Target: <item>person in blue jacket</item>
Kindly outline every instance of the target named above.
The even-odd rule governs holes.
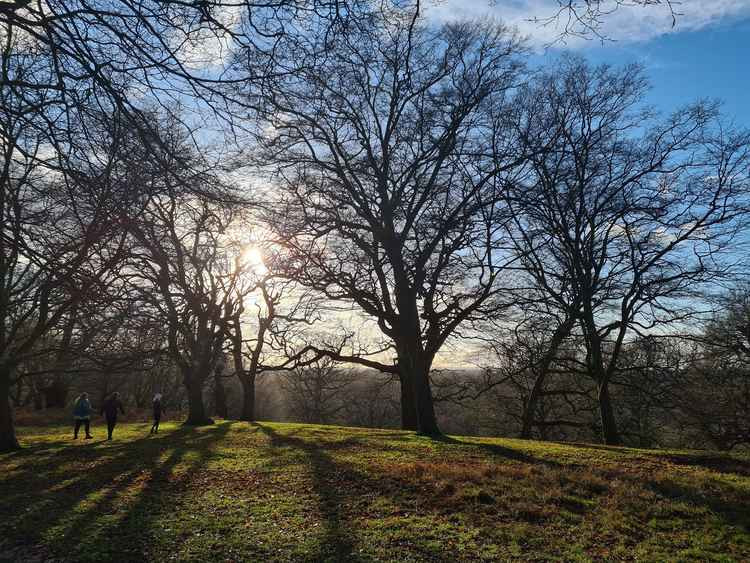
[[[90,432],[90,421],[92,408],[88,398],[88,394],[84,392],[77,397],[74,405],[73,416],[75,421],[74,434],[74,439],[78,439],[78,433],[81,426],[83,424],[85,428],[85,439],[89,439],[93,438]]]

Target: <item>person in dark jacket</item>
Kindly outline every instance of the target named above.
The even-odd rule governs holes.
[[[161,400],[162,396],[159,392],[154,396],[153,403],[153,415],[154,421],[151,430],[150,434],[158,433],[159,425],[161,416],[164,411]]]
[[[84,424],[85,430],[85,438],[91,440],[92,436],[90,433],[90,420],[92,409],[91,405],[88,399],[88,395],[85,392],[77,397],[74,405],[73,416],[75,421],[74,434],[74,439],[77,439],[80,427]]]
[[[109,398],[105,400],[101,407],[100,414],[104,414],[107,422],[108,434],[108,440],[112,440],[112,434],[117,422],[118,410],[124,415],[123,405],[119,399],[119,393],[115,391]]]

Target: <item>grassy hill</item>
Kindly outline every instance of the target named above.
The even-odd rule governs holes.
[[[148,437],[148,424],[121,424],[112,443],[101,440],[105,430],[97,424],[94,440],[72,442],[70,427],[21,428],[25,451],[0,456],[0,560],[232,561],[515,560],[691,560],[750,561],[750,459],[743,457],[694,452],[654,451],[503,439],[447,438],[438,441],[406,432],[288,424],[223,422],[211,428],[187,429],[170,422],[158,436]]]

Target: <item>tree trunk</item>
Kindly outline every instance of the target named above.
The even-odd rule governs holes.
[[[404,270],[398,251],[391,248],[390,253],[396,257],[394,267],[396,304],[400,314],[398,332],[394,335],[400,376],[412,387],[418,432],[429,435],[440,435],[435,414],[429,378],[429,373],[433,357],[425,350],[422,338],[422,329],[417,302],[417,294]],[[404,401],[404,384],[402,380],[402,418],[405,413],[408,400]],[[404,420],[411,420],[407,415]]]
[[[434,410],[434,404],[429,379],[429,368],[425,368],[415,370],[413,379],[417,417],[418,430],[420,434],[433,435],[437,435],[441,434],[437,422]]]
[[[429,374],[430,363],[425,356],[424,352],[421,348],[421,342],[406,341],[397,346],[399,372],[402,379],[402,418],[410,402],[413,402],[416,419],[416,430],[420,433],[430,435],[440,434],[434,410],[434,405],[430,387]],[[409,396],[407,387],[411,387],[413,395]],[[407,416],[406,420],[412,420]]]
[[[251,422],[255,420],[255,377],[250,375],[244,375],[239,378],[242,385],[243,393],[243,398],[242,411],[240,420]]]
[[[9,452],[20,448],[16,435],[15,430],[13,410],[10,403],[10,370],[6,368],[0,368],[0,452]]]
[[[549,346],[537,368],[537,376],[525,407],[523,415],[522,427],[520,438],[527,439],[531,438],[531,434],[534,423],[535,414],[537,410],[539,400],[542,394],[543,386],[550,367],[556,356],[559,348],[565,338],[569,335],[574,323],[574,317],[570,316],[562,324],[558,325],[551,338]]]
[[[203,378],[196,377],[194,373],[184,379],[187,390],[188,404],[188,417],[184,424],[196,426],[208,425],[213,424],[213,420],[207,417],[203,400]]]
[[[214,414],[219,417],[224,419],[228,419],[228,414],[226,394],[220,375],[216,375],[214,378]]]
[[[47,408],[66,408],[68,399],[70,385],[69,380],[69,371],[73,364],[74,355],[71,349],[71,344],[73,340],[74,331],[77,323],[77,315],[78,311],[77,306],[73,305],[69,312],[68,319],[65,324],[59,350],[56,355],[54,366],[54,375],[52,383],[45,391],[46,401]]]
[[[607,382],[599,385],[598,399],[602,426],[602,432],[604,443],[608,445],[621,445],[622,443],[618,430],[611,403],[608,388]]]
[[[404,430],[418,430],[417,414],[414,393],[414,388],[413,384],[406,375],[399,373],[400,389],[401,419],[401,428]]]
[[[39,411],[44,408],[44,398],[41,392],[34,386],[34,391],[33,402],[34,410]]]
[[[46,408],[65,408],[67,405],[67,399],[69,391],[68,384],[63,375],[58,373],[54,377],[53,381],[50,386],[44,388]]]
[[[530,439],[534,422],[535,414],[542,389],[546,373],[540,373],[537,376],[530,394],[524,406],[524,409],[522,417],[522,428],[519,437],[523,439]]]

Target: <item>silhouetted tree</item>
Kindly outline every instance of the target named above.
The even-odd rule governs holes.
[[[500,249],[502,177],[519,164],[519,157],[504,125],[506,93],[518,78],[518,39],[502,26],[467,24],[428,27],[415,11],[382,10],[353,22],[347,33],[334,37],[313,31],[280,43],[273,59],[250,55],[245,62],[252,77],[264,70],[266,77],[248,97],[261,124],[255,161],[271,173],[280,193],[269,222],[293,251],[300,282],[323,293],[330,300],[354,302],[365,315],[371,316],[395,349],[398,364],[351,354],[346,359],[401,377],[403,425],[427,433],[438,433],[429,381],[430,368],[438,351],[464,321],[498,306],[498,279],[505,265]],[[309,61],[305,68],[291,75],[282,70],[297,60]]]
[[[577,58],[564,59],[556,72],[542,75],[520,94],[527,108],[517,127],[531,154],[528,175],[509,185],[509,203],[513,210],[513,238],[528,262],[534,262],[534,284],[559,311],[575,315],[586,346],[586,372],[597,384],[604,442],[614,444],[621,442],[609,395],[609,385],[629,333],[642,333],[690,318],[700,300],[702,287],[725,274],[731,266],[733,237],[745,226],[750,138],[746,132],[722,127],[715,107],[700,103],[683,109],[661,122],[641,104],[647,85],[637,65],[615,70],[606,67],[592,68]]]

